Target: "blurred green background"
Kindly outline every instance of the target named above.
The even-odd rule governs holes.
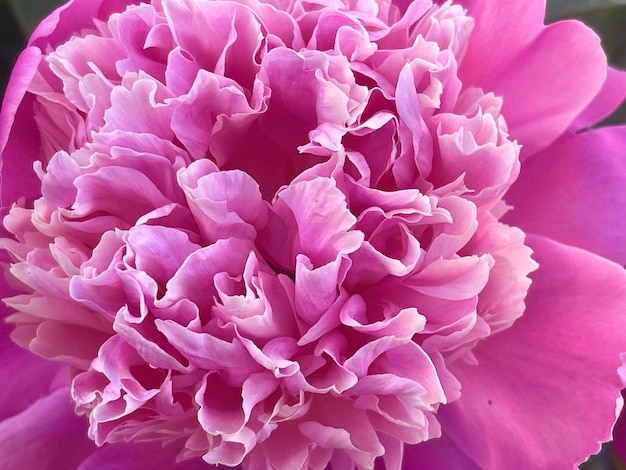
[[[547,0],[546,23],[568,18],[580,19],[596,31],[602,39],[602,43],[611,63],[619,68],[626,69],[626,0]],[[23,47],[28,36],[42,17],[62,3],[62,0],[0,0],[0,93],[4,91],[5,84],[16,56]],[[626,470],[626,465],[619,460],[609,445],[605,445],[602,452],[581,466],[580,470]],[[626,105],[623,105],[619,110],[606,120],[605,124],[626,123]]]

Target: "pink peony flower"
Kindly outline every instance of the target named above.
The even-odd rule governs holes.
[[[249,469],[571,469],[609,440],[620,402],[619,356],[626,348],[626,273],[626,210],[625,128],[586,129],[610,113],[626,95],[626,75],[608,68],[597,37],[579,22],[543,26],[543,1],[325,1],[72,0],[42,22],[16,64],[1,114],[3,240],[7,271],[2,287],[8,322],[2,343],[0,453],[4,468],[140,469],[161,468],[199,469],[211,464]]]

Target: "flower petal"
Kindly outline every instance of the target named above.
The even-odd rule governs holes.
[[[432,470],[451,469],[474,470],[481,470],[481,468],[456,445],[448,436],[444,434],[440,438],[432,439],[417,445],[405,446],[403,464],[405,469],[419,468],[419,470]]]
[[[50,470],[65,468],[76,468],[87,455],[94,450],[95,446],[87,437],[85,420],[76,416],[73,411],[68,389],[64,387],[43,398],[21,413],[0,423],[0,455],[2,455],[2,464],[4,468]]]
[[[37,65],[41,59],[41,53],[38,49],[30,47],[24,50],[18,58],[7,86],[0,116],[0,152],[2,159],[0,166],[2,173],[0,198],[2,205],[2,217],[6,214],[7,208],[20,197],[32,198],[38,194],[40,184],[33,171],[33,163],[38,156],[38,148],[39,138],[36,128],[32,111],[33,99],[29,98],[24,99],[24,94],[37,70]],[[15,120],[21,123],[18,127],[13,125]]]
[[[548,148],[524,163],[520,176],[506,196],[506,202],[515,208],[502,219],[507,223],[517,226],[527,232],[539,234],[569,245],[585,249],[610,259],[622,265],[626,265],[626,193],[624,189],[626,182],[626,162],[623,158],[623,150],[626,146],[626,126],[600,129],[578,134],[568,133]]]
[[[626,330],[626,272],[621,267],[582,250],[565,246],[541,237],[529,236],[528,240],[541,267],[532,276],[534,284],[528,294],[526,314],[509,329],[485,340],[473,351],[478,361],[478,366],[458,362],[450,368],[462,384],[462,394],[459,400],[440,409],[437,415],[441,422],[443,432],[483,470],[509,468],[567,468],[581,462],[600,448],[599,440],[609,440],[611,427],[616,418],[616,402],[620,396],[621,382],[617,373],[620,352],[626,350],[626,338],[618,333]]]
[[[175,444],[168,445],[164,447],[159,443],[125,443],[106,445],[96,450],[85,460],[80,465],[76,470],[137,470],[166,468],[170,470],[205,470],[209,468],[205,462],[199,458],[176,462],[176,454],[180,447]]]
[[[567,129],[571,123],[587,106],[598,93],[605,81],[607,73],[606,58],[601,48],[599,39],[595,33],[580,22],[564,21],[544,27],[536,20],[543,17],[544,1],[521,2],[506,0],[495,2],[479,2],[469,0],[462,3],[468,4],[469,14],[474,17],[476,26],[466,55],[461,65],[459,72],[464,84],[478,86],[504,98],[503,113],[506,117],[511,137],[523,143],[522,155],[527,156],[545,147]]]
[[[611,114],[626,98],[626,71],[619,70],[609,67],[606,80],[603,87],[593,100],[578,117],[573,125],[573,129],[582,129],[594,125]]]

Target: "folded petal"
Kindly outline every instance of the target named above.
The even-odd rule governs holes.
[[[626,71],[618,70],[609,66],[606,80],[602,88],[591,103],[586,107],[573,124],[572,128],[578,130],[594,125],[610,115],[623,102],[626,97]]]
[[[27,88],[37,69],[37,65],[41,59],[41,52],[37,49],[32,47],[24,50],[18,58],[7,86],[0,116],[0,152],[2,159],[0,166],[2,172],[0,197],[2,208],[1,216],[4,216],[10,205],[20,197],[32,198],[39,194],[40,184],[33,171],[33,163],[38,156],[38,149],[39,137],[36,128],[32,111],[33,98],[23,98]],[[21,122],[20,126],[13,126],[15,120]]]

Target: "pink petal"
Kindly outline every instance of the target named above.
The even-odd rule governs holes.
[[[314,267],[320,267],[336,259],[339,254],[348,254],[357,250],[363,240],[363,233],[352,229],[357,220],[348,209],[345,195],[338,189],[334,180],[320,177],[309,181],[302,181],[292,184],[280,192],[272,210],[272,215],[267,226],[260,235],[261,245],[280,266],[293,270],[296,263],[296,255],[300,253],[306,255]],[[286,245],[286,241],[291,241],[291,246]]]
[[[441,422],[443,431],[454,445],[484,470],[510,468],[571,468],[599,450],[599,440],[609,440],[612,426],[616,418],[616,401],[620,395],[621,383],[617,373],[620,352],[626,350],[626,341],[623,335],[615,334],[626,329],[626,297],[626,272],[619,266],[591,254],[541,237],[528,236],[529,241],[541,268],[532,275],[533,283],[527,299],[527,312],[511,328],[487,339],[474,350],[478,362],[476,366],[457,362],[450,368],[462,384],[462,395],[458,401],[440,408],[437,415]],[[432,451],[457,453],[453,446],[433,446]]]
[[[573,120],[585,109],[600,90],[606,79],[606,58],[600,46],[599,37],[580,22],[561,22],[543,27],[544,5],[542,1],[520,2],[513,0],[503,0],[495,2],[482,2],[470,0],[462,3],[469,4],[469,14],[475,17],[476,24],[466,56],[460,66],[459,74],[465,85],[477,86],[503,97],[503,113],[506,117],[512,139],[516,139],[523,144],[522,154],[527,156],[545,147],[569,127]]]
[[[506,201],[515,208],[502,219],[507,223],[518,226],[525,231],[542,235],[560,242],[588,250],[610,259],[622,265],[626,263],[626,162],[623,157],[623,150],[626,146],[626,127],[600,129],[578,134],[568,133],[548,148],[524,163],[520,177],[507,194]]]

